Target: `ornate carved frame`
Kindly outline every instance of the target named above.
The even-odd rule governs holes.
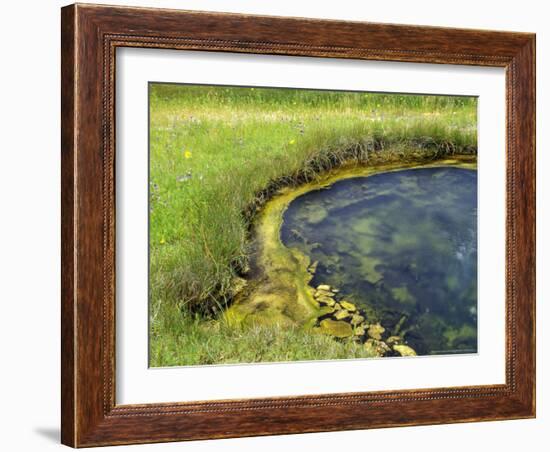
[[[534,34],[303,19],[75,4],[62,9],[62,391],[62,443],[76,447],[353,429],[535,417],[535,38]],[[115,401],[115,246],[115,115],[115,51],[117,47],[140,47],[361,59],[505,67],[506,73],[507,136],[506,153],[506,383],[501,385],[337,394],[311,396],[116,406]]]

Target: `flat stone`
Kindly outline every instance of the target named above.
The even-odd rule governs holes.
[[[324,296],[333,297],[333,293],[330,291],[320,290],[316,290],[314,294],[314,295],[316,298]]]
[[[331,289],[330,285],[329,285],[322,284],[317,286],[317,290],[326,291],[330,291]]]
[[[402,345],[393,345],[393,350],[397,352],[402,356],[417,356],[415,351],[410,347],[406,345],[400,344]]]
[[[361,324],[365,319],[364,317],[358,314],[353,314],[352,318],[350,322],[351,324],[355,326]]]
[[[385,328],[383,327],[378,323],[379,324],[373,324],[369,326],[368,331],[368,335],[372,338],[376,340],[380,340],[382,339],[381,335],[385,332]]]
[[[345,309],[350,312],[355,312],[357,309],[355,305],[347,301],[341,301],[340,303],[343,309]]]
[[[350,317],[350,313],[345,310],[338,310],[334,315],[334,317],[338,320],[342,320]]]
[[[353,335],[353,331],[351,326],[348,322],[334,320],[330,319],[325,319],[320,322],[320,329],[323,333],[339,338],[351,337]]]
[[[323,304],[329,306],[335,306],[336,303],[334,299],[329,297],[324,296],[316,299],[318,303]]]

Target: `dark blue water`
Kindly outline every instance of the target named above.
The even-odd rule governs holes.
[[[396,171],[338,181],[328,188],[307,193],[292,202],[285,213],[281,236],[285,246],[298,248],[319,263],[312,284],[326,283],[340,289],[341,296],[361,306],[373,320],[380,321],[389,334],[401,334],[421,354],[470,353],[477,351],[477,171],[450,167],[439,167]]]

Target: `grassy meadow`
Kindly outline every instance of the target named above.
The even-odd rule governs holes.
[[[150,366],[161,366],[347,358],[358,358],[368,356],[363,348],[352,342],[337,342],[331,338],[295,328],[280,330],[273,326],[236,327],[227,325],[219,316],[233,298],[238,281],[249,271],[250,243],[250,225],[255,213],[277,187],[313,180],[328,169],[346,163],[364,164],[393,161],[426,161],[458,154],[475,154],[477,145],[476,126],[476,98],[361,93],[283,89],[150,84],[150,295]]]

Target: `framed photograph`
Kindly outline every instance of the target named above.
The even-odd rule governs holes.
[[[62,8],[62,443],[78,447],[524,418],[535,417],[535,35],[521,33],[75,4]]]

